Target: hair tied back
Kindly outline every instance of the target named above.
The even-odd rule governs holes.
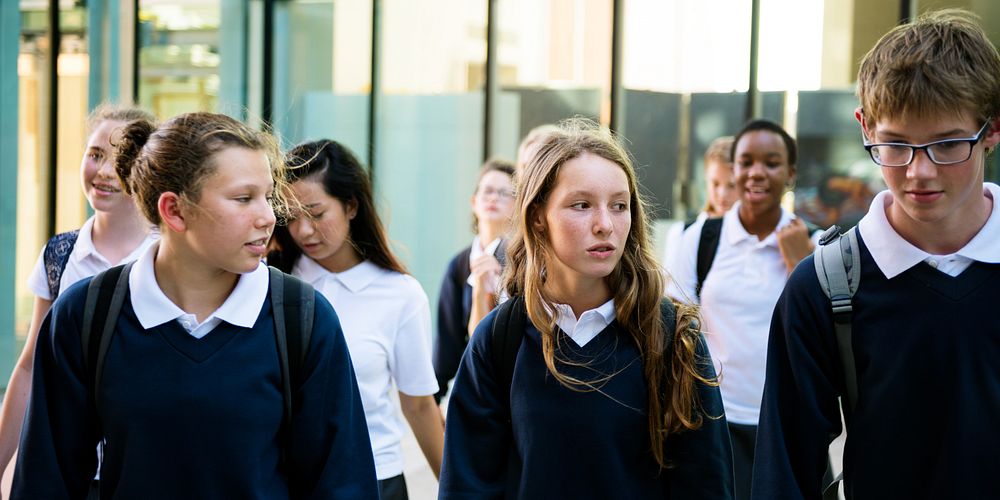
[[[150,121],[141,119],[128,122],[121,130],[120,138],[114,143],[116,157],[115,162],[115,169],[120,179],[124,191],[130,195],[134,193],[130,181],[131,174],[137,162],[141,161],[141,154],[143,146],[147,143],[151,135],[155,130],[155,125]]]

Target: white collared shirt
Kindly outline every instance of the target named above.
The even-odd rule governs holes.
[[[80,280],[97,274],[114,266],[134,261],[159,238],[159,232],[155,228],[151,229],[143,241],[119,262],[112,263],[97,250],[93,242],[93,227],[95,218],[91,215],[80,228],[76,241],[67,261],[60,280],[59,293],[63,292],[70,286]],[[48,300],[52,300],[45,269],[43,248],[28,279],[28,287],[37,297]]]
[[[474,237],[474,238],[470,248],[470,263],[484,255],[489,255],[494,256],[502,240],[501,238],[497,238],[484,247],[482,245],[478,235]],[[475,280],[471,273],[467,279],[467,283],[471,286],[475,286]]]
[[[556,314],[556,324],[565,334],[579,346],[583,347],[592,340],[602,331],[615,320],[616,315],[613,298],[596,308],[585,311],[577,318],[569,304],[555,304]]]
[[[762,240],[745,229],[739,218],[739,201],[723,217],[718,250],[699,297],[695,294],[697,253],[704,221],[697,222],[684,232],[680,252],[670,272],[673,279],[668,281],[667,293],[679,301],[700,304],[705,337],[718,372],[727,420],[738,424],[757,425],[765,373],[767,342],[772,312],[789,274],[778,246],[776,232],[770,234]],[[792,221],[794,215],[782,209],[781,216],[776,228],[782,228]],[[814,241],[820,235],[813,234]]]
[[[955,253],[947,255],[933,255],[918,248],[900,236],[890,224],[885,213],[893,202],[892,193],[887,190],[876,195],[867,213],[858,224],[858,229],[877,266],[889,280],[922,262],[926,262],[937,270],[954,277],[959,275],[975,261],[987,263],[1000,263],[1000,195],[1000,186],[992,183],[984,183],[983,193],[993,200],[991,213],[985,225],[965,246]]]
[[[250,328],[254,325],[268,293],[269,273],[266,266],[261,263],[253,271],[239,276],[236,286],[220,307],[200,323],[193,314],[186,313],[171,301],[163,292],[156,279],[154,263],[159,244],[157,243],[142,254],[133,266],[129,279],[130,297],[131,304],[142,327],[147,330],[175,320],[191,335],[196,338],[202,338],[223,321],[239,327]]]
[[[366,417],[375,460],[377,479],[386,479],[403,473],[403,455],[401,445],[404,428],[395,401],[395,389],[409,396],[431,396],[439,390],[432,363],[430,307],[427,297],[419,283],[411,276],[382,268],[369,261],[364,261],[343,272],[332,274],[315,261],[304,255],[295,264],[292,274],[311,284],[327,298],[337,312],[351,356]]]

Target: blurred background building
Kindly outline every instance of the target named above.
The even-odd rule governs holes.
[[[1000,41],[1000,3],[993,0],[35,0],[1,0],[0,5],[0,382],[5,384],[29,320],[32,298],[24,283],[42,245],[51,234],[78,227],[89,214],[78,180],[87,112],[102,101],[136,102],[163,118],[194,110],[221,112],[275,130],[286,147],[307,139],[332,138],[349,145],[370,168],[395,247],[434,302],[447,259],[471,239],[469,201],[479,165],[490,155],[513,159],[521,136],[535,126],[577,115],[590,116],[624,135],[637,162],[646,194],[656,203],[659,220],[693,217],[703,204],[702,153],[712,138],[733,133],[748,117],[761,116],[783,123],[800,143],[799,177],[793,202],[800,213],[819,225],[856,223],[879,184],[879,173],[860,145],[853,85],[861,56],[892,26],[926,10],[958,6],[978,13],[995,43]],[[998,179],[996,157],[991,158],[987,178]]]

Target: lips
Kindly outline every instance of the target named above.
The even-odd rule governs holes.
[[[601,243],[592,246],[587,249],[587,253],[591,256],[597,258],[602,259],[610,257],[614,254],[616,248],[613,244],[607,243]]]
[[[936,201],[943,195],[943,191],[931,190],[907,190],[905,193],[908,198],[919,203],[930,203]]]
[[[95,182],[91,184],[93,188],[102,194],[109,194],[107,195],[118,193],[122,190],[118,186],[107,183]]]
[[[253,253],[258,255],[262,255],[266,252],[266,247],[269,237],[265,237],[263,238],[246,243],[245,246]]]

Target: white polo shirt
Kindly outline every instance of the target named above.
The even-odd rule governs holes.
[[[901,237],[889,223],[885,212],[893,202],[892,193],[887,190],[876,195],[868,212],[858,225],[858,229],[877,266],[889,280],[922,262],[926,262],[939,271],[954,277],[959,275],[975,261],[987,263],[1000,263],[1000,192],[1000,186],[992,183],[984,183],[983,194],[993,200],[991,213],[985,225],[965,246],[955,253],[947,255],[933,255],[918,248]]]
[[[772,312],[787,280],[788,272],[778,247],[776,234],[772,232],[762,241],[745,229],[739,219],[737,202],[723,217],[718,251],[703,285],[700,298],[695,294],[697,250],[704,221],[697,222],[684,232],[681,249],[670,272],[673,278],[668,284],[667,293],[679,301],[700,304],[705,338],[720,378],[720,384],[727,420],[736,424],[757,425],[765,375],[767,343]],[[783,209],[777,228],[783,227],[793,220],[792,214]]]
[[[403,459],[401,447],[403,424],[393,393],[393,384],[404,394],[412,396],[430,396],[439,391],[431,360],[431,324],[428,298],[417,281],[411,276],[384,269],[366,260],[342,273],[331,273],[309,257],[302,255],[292,270],[292,274],[311,284],[331,302],[339,317],[352,359],[365,412],[379,481],[403,473]]]
[[[97,251],[94,246],[92,236],[94,221],[93,215],[81,227],[75,244],[70,254],[60,280],[59,293],[63,292],[69,287],[81,279],[95,275],[116,265],[134,261],[159,238],[159,233],[155,228],[151,230],[144,240],[128,255],[119,262],[112,263]],[[28,287],[37,297],[48,300],[53,300],[49,287],[44,262],[44,248],[43,248],[28,279]]]
[[[156,279],[154,264],[159,242],[148,248],[135,263],[129,276],[130,302],[142,327],[147,330],[166,323],[175,320],[192,336],[201,339],[223,321],[243,328],[252,328],[262,308],[269,289],[269,273],[267,268],[262,262],[251,272],[239,276],[236,286],[220,307],[199,323],[194,315],[186,312],[173,303],[163,292]]]

